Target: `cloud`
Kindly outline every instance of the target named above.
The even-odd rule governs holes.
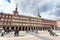
[[[60,0],[55,1],[57,0],[9,0],[10,2],[10,3],[6,1],[8,0],[1,0],[0,3],[0,10],[1,10],[4,12],[8,13],[12,13],[12,12],[15,8],[17,2],[18,4],[18,10],[20,15],[35,16],[34,17],[38,16],[37,15],[38,11],[39,8],[40,15],[42,16],[42,18],[54,20],[59,19],[60,15]],[[3,2],[3,6],[2,4]],[[1,12],[2,11],[0,11],[0,12]]]
[[[0,10],[4,10],[0,12],[8,13],[12,13],[12,11],[13,11],[15,7],[13,1],[11,0],[11,3],[7,2],[7,0],[0,0]]]

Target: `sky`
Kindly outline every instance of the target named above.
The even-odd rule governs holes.
[[[60,19],[60,0],[0,0],[0,12],[2,12],[8,14],[13,14],[13,10],[15,10],[17,2],[18,4],[17,8],[18,6],[18,9],[19,15],[23,15],[37,17],[38,15],[38,10],[39,8],[39,12],[42,18],[46,19],[55,20]]]

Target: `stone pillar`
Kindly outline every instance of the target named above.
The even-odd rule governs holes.
[[[30,30],[31,32],[31,28],[30,26]]]
[[[34,26],[33,29],[34,31]]]
[[[42,26],[42,30],[43,32],[43,28]]]
[[[7,27],[7,25],[5,28],[6,31]]]
[[[36,26],[35,29],[36,31]]]
[[[8,28],[11,29],[11,26]]]
[[[29,30],[28,26],[27,29],[28,30]]]
[[[16,27],[14,27],[14,30],[16,30]]]
[[[19,31],[19,27],[18,25],[18,29]]]
[[[36,32],[38,35],[38,27],[36,27]]]
[[[54,29],[55,31],[55,26]]]
[[[33,28],[33,33],[34,31],[34,26]]]
[[[52,26],[51,29],[52,31]]]
[[[9,30],[11,30],[11,26],[10,25]]]

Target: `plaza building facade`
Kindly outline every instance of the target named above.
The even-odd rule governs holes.
[[[29,30],[29,31],[32,30],[41,30],[54,29],[57,27],[57,21],[53,20],[42,19],[40,15],[38,15],[38,17],[25,16],[21,15],[18,14],[17,8],[17,6],[13,12],[13,14],[10,14],[0,13],[0,28],[6,29],[9,30],[7,29],[15,30],[16,28],[22,31]]]

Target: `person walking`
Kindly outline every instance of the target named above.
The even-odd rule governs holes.
[[[16,36],[16,28],[14,28],[14,36]]]
[[[2,30],[1,36],[4,36],[4,30]]]
[[[38,34],[38,30],[36,30],[36,34]]]
[[[17,28],[17,31],[16,35],[19,36],[19,30]]]
[[[15,36],[19,36],[19,30],[17,28],[13,31],[15,31],[14,34]]]

